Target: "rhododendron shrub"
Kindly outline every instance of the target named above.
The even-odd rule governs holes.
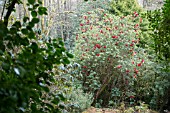
[[[83,76],[81,80],[82,80],[85,91],[90,91],[94,93],[94,100],[93,105],[100,100],[104,100],[99,104],[107,105],[109,100],[113,100],[118,99],[121,101],[129,100],[128,99],[133,96],[134,98],[137,94],[142,93],[141,98],[148,90],[143,91],[142,85],[144,81],[150,80],[152,76],[149,76],[149,74],[152,75],[153,73],[150,65],[144,62],[149,61],[146,51],[142,49],[137,46],[140,42],[140,25],[141,23],[139,15],[136,11],[131,15],[124,17],[120,17],[109,14],[105,10],[101,9],[95,9],[97,10],[87,12],[81,17],[80,26],[77,34],[75,38],[76,45],[75,48],[75,61],[81,65],[81,72]],[[116,88],[120,90],[120,96],[114,96],[112,89]],[[145,89],[149,90],[149,86]],[[139,79],[140,81],[138,85]]]

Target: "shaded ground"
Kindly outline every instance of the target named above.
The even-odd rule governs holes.
[[[101,109],[92,107],[83,112],[84,113],[158,113],[158,112],[150,110],[149,109],[144,111],[135,111],[131,108],[125,110],[121,109],[113,109],[103,108]]]

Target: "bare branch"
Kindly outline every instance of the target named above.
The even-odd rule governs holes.
[[[12,2],[7,9],[7,12],[4,18],[4,23],[6,27],[8,24],[8,20],[14,8],[16,3],[17,3],[17,0],[12,0]]]
[[[6,2],[6,0],[5,1],[3,7],[2,13],[1,16],[1,20],[2,20],[5,8]]]

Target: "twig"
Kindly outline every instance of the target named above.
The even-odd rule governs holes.
[[[5,1],[5,3],[4,3],[2,12],[1,17],[1,21],[4,13],[6,2],[6,0]]]

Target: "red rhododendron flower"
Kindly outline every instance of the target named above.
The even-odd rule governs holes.
[[[86,24],[89,24],[90,22],[91,21],[87,20]]]
[[[132,95],[131,97],[130,95],[130,98],[134,98],[136,97]]]
[[[134,16],[137,17],[138,15],[138,13],[136,12],[134,12]]]
[[[91,12],[86,12],[89,14],[91,14]]]
[[[83,68],[87,68],[87,66],[83,66]]]
[[[144,59],[142,59],[141,63],[144,63]]]
[[[141,65],[141,64],[140,62],[139,64],[136,65],[140,67]]]
[[[137,78],[137,76],[135,75],[132,77]]]
[[[94,27],[90,26],[90,30],[92,30],[92,28]]]
[[[78,40],[78,35],[76,35],[76,40]]]
[[[136,55],[136,52],[133,51],[132,56]]]
[[[96,44],[95,47],[97,47],[99,50],[101,47],[101,45],[100,44]]]
[[[106,46],[102,46],[105,48],[106,48]]]
[[[123,65],[119,65],[116,67],[120,69],[122,66]]]
[[[131,70],[126,70],[126,73],[129,73],[130,71]]]
[[[116,25],[115,27],[116,31],[118,28]]]
[[[100,52],[106,52],[104,50],[100,50]]]
[[[117,47],[118,43],[118,42],[116,42],[115,44]]]
[[[117,39],[118,37],[119,36],[114,36],[116,35],[112,36],[112,38]]]
[[[103,30],[100,30],[100,33],[103,33]]]
[[[138,24],[137,24],[133,27],[136,28],[140,25]]]
[[[131,41],[134,43],[137,41],[133,40]]]
[[[89,51],[89,49],[84,50],[87,51]]]
[[[87,19],[87,16],[84,16],[84,19]]]
[[[80,23],[80,26],[84,26],[84,24]]]
[[[138,74],[138,71],[135,67],[134,70],[135,72],[134,73]]]
[[[139,36],[138,32],[137,34],[136,32],[136,36]]]
[[[133,43],[129,45],[132,47],[135,45]]]
[[[96,53],[96,56],[100,56],[99,52],[97,55]]]

